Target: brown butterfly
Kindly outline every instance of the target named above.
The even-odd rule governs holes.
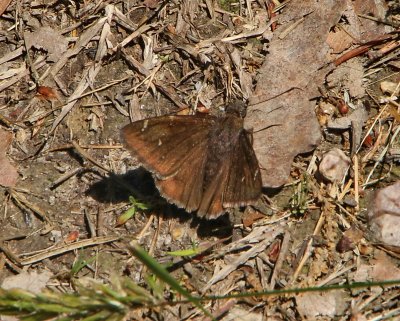
[[[245,106],[242,102],[238,101],[227,106],[225,117],[218,118],[213,116],[197,114],[193,116],[175,115],[160,116],[134,122],[122,128],[122,136],[125,146],[132,154],[146,169],[152,173],[157,187],[164,198],[189,212],[197,211],[198,215],[211,219],[215,218],[226,212],[228,208],[247,205],[255,203],[261,195],[262,185],[260,170],[256,156],[252,146],[252,134],[243,128],[243,120],[246,110]]]

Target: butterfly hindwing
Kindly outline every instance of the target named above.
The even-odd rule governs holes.
[[[201,216],[205,216],[210,219],[215,218],[224,213],[225,211],[223,204],[224,191],[229,173],[229,163],[225,162],[226,163],[221,163],[219,168],[215,175],[213,180],[207,185],[205,190],[204,190],[202,199],[199,207],[197,213]]]
[[[251,144],[249,134],[243,130],[240,134],[237,142],[236,142],[235,147],[232,151],[232,155],[230,163],[229,172],[225,188],[223,199],[223,207],[242,206],[247,205],[255,202],[261,195],[262,184],[261,175],[257,158]]]

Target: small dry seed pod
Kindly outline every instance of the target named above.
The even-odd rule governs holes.
[[[349,157],[345,155],[343,151],[337,148],[335,148],[330,151],[324,154],[319,167],[319,171],[322,176],[327,180],[331,182],[335,182],[337,183],[341,182],[344,178],[351,163],[351,161]]]
[[[374,238],[387,245],[394,246],[400,246],[400,235],[399,231],[400,221],[400,180],[394,184],[386,187],[376,192],[370,209],[368,213],[369,223],[370,229],[373,234]]]

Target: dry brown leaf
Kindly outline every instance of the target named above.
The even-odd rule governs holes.
[[[47,51],[48,55],[48,60],[53,62],[57,61],[68,48],[68,41],[60,33],[49,27],[42,27],[32,32],[24,32],[24,38],[27,50],[33,47],[37,49],[43,49]]]
[[[398,232],[398,227],[400,224],[400,180],[392,185],[386,187],[376,192],[371,209],[370,209],[368,214],[371,232],[373,233],[373,237],[386,245],[396,246],[400,246],[400,235]]]
[[[373,281],[381,281],[396,280],[400,279],[400,270],[391,258],[383,251],[377,251],[373,260],[371,261],[372,265],[370,273],[370,277],[371,277]]]
[[[1,0],[0,3],[0,17],[3,14],[9,5],[11,1],[12,0]]]
[[[333,53],[342,53],[344,50],[349,48],[353,42],[353,40],[348,33],[343,29],[338,29],[330,32],[327,39],[327,42],[331,48]]]
[[[0,184],[4,186],[11,187],[15,186],[18,177],[18,173],[15,167],[11,164],[6,155],[6,152],[12,140],[12,134],[8,132],[3,130],[0,127]]]
[[[243,321],[261,321],[264,319],[262,313],[249,312],[249,310],[247,309],[243,309],[237,306],[236,306],[228,312],[226,316],[222,318],[222,321],[236,321],[234,320]]]
[[[345,292],[342,290],[338,290],[334,291],[318,293],[307,293],[301,294],[296,297],[297,309],[300,314],[303,318],[314,320],[317,316],[327,316],[331,318],[335,316],[343,313],[346,308],[347,302],[346,304]]]
[[[260,219],[265,218],[265,215],[249,207],[248,207],[245,212],[244,216],[243,216],[242,220],[244,227],[249,227],[255,222]]]
[[[43,271],[43,273],[38,273],[35,271],[31,272],[23,272],[19,274],[8,277],[4,280],[1,286],[4,289],[9,289],[18,288],[30,291],[34,293],[40,293],[42,289],[46,286],[48,281],[54,275],[48,271]]]
[[[349,92],[350,96],[360,98],[365,95],[365,90],[363,84],[364,69],[361,57],[356,57],[342,64],[338,67],[333,70],[332,73],[327,76],[328,87],[335,88],[342,88]]]
[[[276,187],[280,186],[287,182],[292,161],[297,154],[311,151],[318,143],[321,137],[319,125],[314,112],[314,104],[309,100],[318,95],[318,87],[322,84],[327,71],[321,72],[320,69],[327,63],[326,56],[329,50],[326,40],[330,29],[338,22],[346,4],[345,0],[336,1],[326,0],[322,1],[309,0],[303,1],[289,2],[284,13],[277,18],[280,26],[275,32],[269,48],[269,54],[259,72],[256,90],[251,98],[245,125],[254,129],[254,146],[262,171],[263,182],[265,186]],[[285,31],[297,21],[298,25],[285,36]]]

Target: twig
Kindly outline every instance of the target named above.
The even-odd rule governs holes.
[[[384,148],[380,154],[377,161],[376,161],[367,178],[364,184],[363,185],[364,190],[378,165],[381,162],[388,151],[390,146],[393,144],[400,131],[400,126],[398,126],[392,137],[390,141]]]
[[[90,246],[113,242],[121,238],[118,236],[111,236],[109,237],[96,237],[89,239],[82,240],[69,244],[64,245],[51,249],[42,250],[44,253],[37,254],[20,260],[21,265],[27,265],[35,263],[51,257],[55,256],[74,250]],[[24,256],[24,254],[21,254],[20,257]]]
[[[275,288],[276,280],[285,259],[286,259],[286,255],[289,249],[290,234],[287,230],[285,232],[281,246],[281,249],[277,260],[275,264],[273,272],[271,278],[269,289],[272,290]]]
[[[108,173],[111,173],[111,170],[108,169],[98,162],[83,150],[76,141],[72,141],[72,145],[79,154],[86,159],[92,163],[96,166]]]
[[[355,209],[358,213],[359,209],[359,161],[357,155],[355,154],[353,158],[354,170],[354,194],[356,205]]]
[[[321,212],[319,219],[314,230],[313,234],[307,242],[306,249],[303,256],[298,265],[295,272],[294,273],[289,284],[293,284],[297,279],[303,267],[310,256],[313,248],[312,243],[313,245],[313,236],[316,236],[319,232],[325,219],[325,217],[324,212]]]

